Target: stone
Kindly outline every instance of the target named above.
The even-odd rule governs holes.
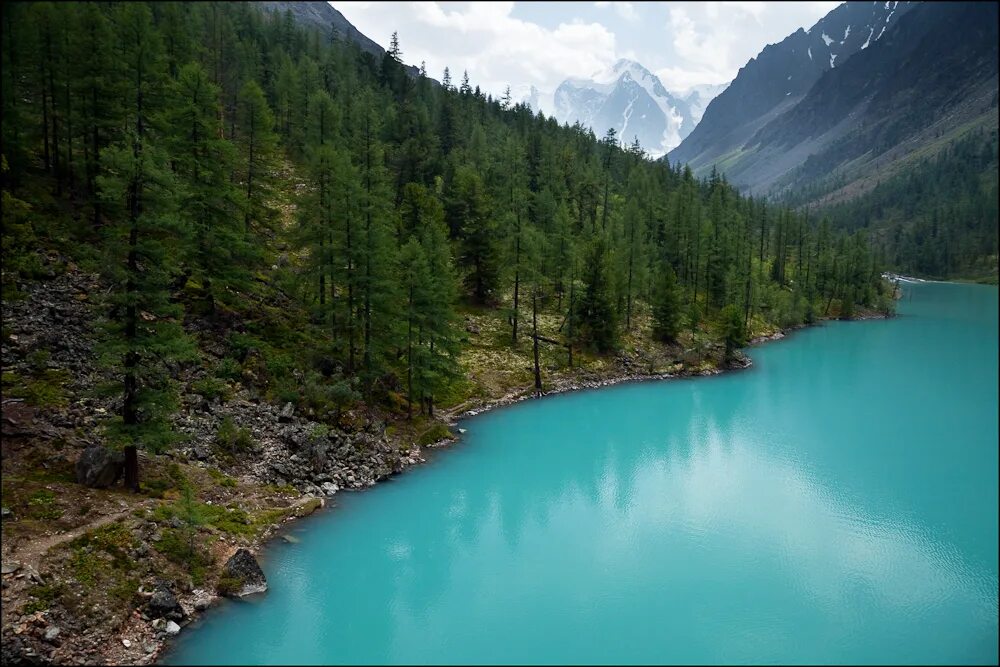
[[[127,639],[122,639],[122,643],[124,647],[129,648],[130,648],[132,644],[131,640]]]
[[[48,626],[44,632],[44,640],[47,642],[52,642],[59,636],[60,632],[60,628],[56,626]]]
[[[192,605],[196,611],[203,611],[211,606],[212,596],[208,593],[201,590],[193,591],[195,596]]]
[[[205,443],[196,443],[192,449],[192,454],[195,459],[202,461],[208,459],[211,454],[211,449]]]
[[[5,574],[3,575],[16,573],[20,569],[21,565],[20,563],[15,561],[4,563],[0,567],[0,573]]]
[[[7,519],[12,517],[13,513],[10,508],[4,506],[4,507],[0,508],[0,516],[3,519]]]
[[[78,483],[95,488],[106,488],[117,482],[124,470],[124,453],[112,450],[99,445],[90,445],[82,453],[76,463],[76,478]]]
[[[246,548],[240,548],[226,563],[223,569],[224,575],[239,580],[242,584],[241,589],[234,594],[240,597],[252,594],[267,591],[267,582],[263,572],[253,555]]]
[[[281,535],[284,542],[291,544],[296,544],[301,542],[300,538],[287,534]]]
[[[146,606],[146,613],[152,618],[167,618],[178,619],[183,618],[184,614],[183,610],[178,601],[171,591],[165,588],[160,588],[154,592]]]
[[[321,486],[322,493],[328,496],[333,496],[339,491],[339,487],[335,484],[331,482],[324,482]]]
[[[291,402],[287,402],[280,412],[279,415],[279,422],[290,422],[294,415],[294,407]]]
[[[164,629],[165,633],[169,635],[174,636],[180,633],[181,628],[178,624],[173,621],[168,621]]]
[[[144,652],[148,654],[155,652],[157,647],[155,643],[151,642],[143,642],[142,647]]]

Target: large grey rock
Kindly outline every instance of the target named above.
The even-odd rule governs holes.
[[[161,588],[154,592],[147,605],[146,612],[150,618],[165,618],[178,620],[184,617],[184,613],[183,609],[172,592],[165,588]]]
[[[76,478],[78,483],[95,488],[106,488],[117,482],[124,469],[124,454],[118,451],[114,451],[99,445],[90,445],[82,453],[76,463]]]
[[[240,548],[226,563],[223,570],[225,576],[239,580],[242,585],[241,589],[234,594],[240,597],[266,591],[267,587],[267,582],[263,572],[253,555],[246,548]]]

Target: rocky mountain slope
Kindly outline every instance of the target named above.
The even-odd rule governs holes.
[[[309,27],[318,27],[333,38],[346,39],[355,43],[365,52],[371,53],[379,62],[385,53],[384,48],[362,33],[337,10],[327,2],[320,0],[310,0],[308,1],[268,1],[259,3],[265,11],[281,13],[290,11],[296,23]],[[405,66],[408,73],[415,77],[419,72],[418,68],[411,66]]]
[[[754,133],[727,171],[735,182],[780,193],[812,188],[818,194],[847,186],[855,195],[887,172],[898,170],[913,153],[935,151],[974,127],[996,126],[998,56],[997,5],[993,3],[922,3],[913,8],[873,46],[852,56],[843,66],[825,73],[799,104]]]
[[[867,50],[879,42],[912,7],[912,2],[849,2],[838,6],[807,31],[800,29],[777,44],[767,46],[744,66],[730,85],[710,103],[697,127],[669,155],[670,162],[687,162],[697,174],[708,173],[714,164],[727,171],[731,162],[738,157],[745,143],[762,127],[799,103],[825,72],[841,67],[855,53]]]

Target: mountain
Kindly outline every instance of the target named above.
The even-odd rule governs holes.
[[[707,84],[694,86],[681,98],[688,106],[692,118],[696,124],[701,120],[707,107],[711,101],[725,90],[729,84]]]
[[[807,31],[800,29],[777,44],[767,46],[744,66],[729,86],[710,102],[697,126],[669,155],[670,162],[687,162],[697,174],[707,173],[714,164],[725,171],[729,161],[738,155],[744,144],[763,126],[800,102],[824,73],[842,66],[855,53],[866,50],[879,42],[883,35],[911,9],[913,2],[847,2],[834,9]]]
[[[851,184],[850,193],[856,195],[876,180],[868,177],[904,168],[911,154],[936,150],[974,126],[997,126],[998,54],[997,3],[919,3],[871,47],[852,56],[843,66],[825,73],[797,105],[759,129],[743,146],[743,154],[732,166],[732,179],[776,192],[793,192],[825,182]]]
[[[613,127],[622,143],[630,143],[635,137],[651,157],[660,157],[681,142],[694,128],[697,120],[692,114],[689,102],[666,90],[658,78],[639,63],[622,58],[609,69],[598,73],[589,79],[567,79],[554,92],[551,104],[534,88],[532,98],[540,103],[542,109],[561,122],[573,123],[577,121],[591,128],[599,137]],[[710,93],[708,88],[698,91],[698,95]]]
[[[875,30],[866,23],[866,33],[874,35],[839,65],[824,70],[804,94],[794,88],[785,94],[789,101],[767,108],[764,91],[777,91],[792,62],[773,62],[777,56],[773,46],[745,67],[731,86],[710,104],[700,125],[670,156],[671,160],[688,160],[696,173],[705,173],[714,164],[737,186],[777,195],[808,195],[803,202],[829,203],[864,194],[886,176],[905,168],[911,159],[941,149],[970,129],[997,125],[997,5],[993,3],[901,3],[892,15],[886,13],[887,30]],[[833,17],[841,20],[859,9],[849,3],[838,8],[813,27],[812,34],[828,35]],[[880,10],[892,11],[891,3],[877,4]],[[748,95],[741,105],[736,97],[742,90]],[[785,46],[797,33],[781,43]]]
[[[365,52],[370,53],[379,62],[385,53],[384,48],[362,33],[346,19],[346,17],[327,2],[319,0],[311,1],[268,1],[257,3],[263,9],[270,12],[283,13],[290,11],[295,22],[306,27],[318,27],[329,36],[354,42]],[[411,66],[403,66],[411,76],[417,76],[419,72],[418,68]]]

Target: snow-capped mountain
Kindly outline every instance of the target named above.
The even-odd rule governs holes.
[[[691,115],[696,125],[700,121],[709,103],[722,92],[724,91],[729,84],[726,83],[722,84],[707,84],[694,86],[685,93],[682,97],[683,101],[688,104]]]
[[[591,128],[598,137],[603,136],[609,128],[614,128],[621,142],[628,145],[636,138],[650,157],[660,157],[678,145],[693,129],[712,94],[711,87],[704,86],[692,90],[698,110],[693,113],[690,102],[680,96],[667,91],[658,78],[639,63],[622,58],[609,69],[597,73],[588,79],[567,79],[555,91],[551,99],[533,87],[521,99],[561,122],[573,123],[577,121]]]
[[[868,52],[918,3],[891,1],[845,2],[831,11],[808,30],[799,29],[777,44],[768,45],[745,65],[727,88],[711,101],[696,129],[671,151],[670,162],[687,162],[699,176],[735,155],[758,130],[800,102],[818,80],[828,72],[841,69],[855,54]],[[761,177],[759,170],[753,176]]]

